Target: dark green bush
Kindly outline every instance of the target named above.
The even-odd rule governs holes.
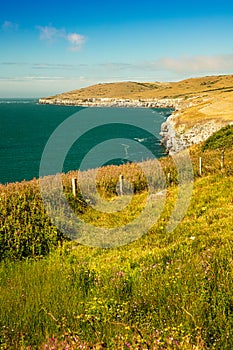
[[[202,147],[203,152],[204,151],[208,150],[225,149],[229,149],[229,150],[233,149],[233,125],[229,125],[225,127],[216,132],[207,139],[204,143]]]

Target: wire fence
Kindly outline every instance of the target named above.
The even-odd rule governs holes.
[[[126,182],[132,184],[134,193],[139,193],[148,189],[148,182],[150,183],[159,190],[164,188],[164,181],[166,186],[178,185],[180,180],[177,168],[177,163],[182,162],[182,156],[177,155],[175,164],[173,157],[169,156],[159,160],[151,160],[141,163],[129,163],[118,166],[112,165],[101,168],[97,170],[89,170],[82,173],[82,180],[89,192],[98,190],[103,197],[110,197],[114,195],[123,195]],[[218,150],[214,151],[202,151],[195,149],[190,151],[190,159],[192,166],[192,170],[194,179],[200,177],[216,174],[222,174],[227,176],[232,175],[233,177],[233,151]],[[78,172],[72,172],[65,175],[64,182],[64,186],[70,193],[70,189],[75,197],[80,195],[79,187]],[[154,167],[155,162],[159,163],[161,167]],[[144,169],[150,169],[145,176]],[[94,182],[89,180],[92,178],[96,179]],[[186,174],[188,179],[190,178],[190,174]],[[91,173],[95,172],[95,176]]]

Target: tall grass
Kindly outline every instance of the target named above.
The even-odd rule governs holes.
[[[57,349],[75,349],[81,346],[88,349],[98,344],[100,348],[125,349],[129,348],[136,349],[163,349],[231,349],[233,324],[232,309],[232,206],[231,201],[232,179],[219,175],[201,179],[196,182],[191,206],[185,219],[174,232],[166,233],[167,212],[175,200],[175,188],[170,190],[168,203],[160,220],[146,236],[128,246],[110,250],[106,250],[77,246],[67,243],[44,259],[1,264],[1,309],[2,349],[46,348],[46,344]]]
[[[232,349],[233,340],[232,247],[232,195],[233,191],[232,152],[225,152],[225,169],[221,169],[218,162],[220,151],[210,151],[202,152],[200,148],[196,147],[190,152],[194,168],[195,182],[191,204],[184,219],[174,231],[167,233],[166,228],[177,198],[177,174],[172,158],[161,160],[168,186],[166,204],[160,217],[147,234],[131,244],[113,249],[91,248],[67,241],[50,221],[43,207],[37,179],[28,183],[12,184],[0,187],[1,198],[0,205],[1,234],[0,295],[0,349],[7,349],[197,349]],[[127,180],[137,183],[133,197],[127,208],[121,212],[112,214],[98,213],[84,203],[81,191],[76,199],[71,196],[71,178],[79,174],[71,173],[63,176],[63,186],[69,202],[76,212],[86,220],[95,224],[109,227],[132,220],[143,207],[147,193],[147,182],[138,166],[128,164],[121,167],[112,166],[99,170],[96,181],[98,190],[109,203],[116,198],[116,187],[119,180],[119,174],[123,174]],[[198,159],[201,154],[203,158],[203,177],[198,176]],[[161,181],[157,181],[154,187],[159,189]],[[88,180],[90,172],[83,175]]]
[[[32,181],[12,184],[5,185],[7,186],[0,185],[0,260],[5,258],[16,259],[46,255],[53,249],[64,239],[61,234],[51,223],[45,211],[41,198],[37,179]]]

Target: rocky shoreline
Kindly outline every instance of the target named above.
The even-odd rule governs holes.
[[[74,100],[69,99],[49,98],[42,98],[38,100],[40,104],[62,105],[69,106],[74,106],[97,107],[121,107],[128,108],[126,107],[133,108],[172,108],[176,110],[179,109],[180,105],[183,100],[182,98],[170,99],[166,98],[162,99],[138,99],[104,98],[98,98],[76,99],[72,99]]]
[[[181,151],[193,145],[204,141],[209,138],[213,134],[227,124],[222,122],[211,120],[207,121],[209,122],[195,124],[195,125],[187,129],[186,129],[185,125],[181,125],[176,128],[176,119],[178,116],[179,112],[176,112],[171,115],[168,118],[161,126],[161,132],[160,134],[162,138],[161,143],[166,149],[168,154],[172,155]]]
[[[213,120],[203,123],[196,124],[190,128],[186,129],[185,125],[176,126],[176,120],[179,115],[179,110],[190,107],[194,104],[190,101],[185,101],[181,98],[167,99],[169,98],[159,99],[138,99],[102,98],[74,99],[42,98],[38,101],[41,104],[72,106],[97,107],[108,107],[141,108],[169,108],[174,109],[174,111],[161,126],[161,132],[160,134],[162,138],[161,143],[166,149],[167,153],[171,155],[181,151],[186,148],[204,141],[215,132],[222,128],[227,123],[218,122]]]

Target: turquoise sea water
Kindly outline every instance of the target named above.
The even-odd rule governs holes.
[[[104,164],[120,164],[132,160],[140,161],[148,158],[148,154],[143,149],[147,149],[155,155],[155,157],[160,157],[164,155],[164,149],[160,146],[159,135],[161,124],[170,114],[172,110],[164,109],[158,109],[154,110],[150,109],[112,108],[88,108],[64,106],[43,105],[39,105],[37,100],[21,99],[0,99],[0,183],[15,182],[39,177],[39,171],[41,158],[45,147],[51,135],[57,127],[71,116],[75,114],[76,121],[82,123],[85,118],[87,132],[81,134],[80,138],[75,142],[68,152],[64,161],[63,172],[78,169],[85,155],[90,154],[89,161],[85,163],[84,168],[94,167],[102,164],[103,155],[99,158],[98,152],[92,151],[97,146],[108,140],[113,140],[117,139],[118,144],[110,142],[108,146],[109,155],[113,146],[112,158],[108,156]],[[135,126],[135,121],[140,119],[141,124],[149,125],[146,130]],[[105,116],[105,125],[100,127],[102,114]],[[147,129],[155,131],[155,138]],[[69,135],[64,133],[64,140],[69,139]],[[47,173],[54,173],[51,168]],[[144,146],[141,151],[138,145]],[[116,153],[116,148],[120,150]],[[59,151],[54,153],[59,155]],[[130,142],[132,139],[134,143]]]

